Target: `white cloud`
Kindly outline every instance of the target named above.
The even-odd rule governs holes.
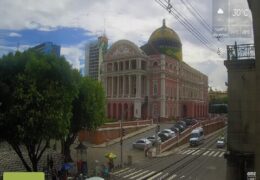
[[[224,60],[217,55],[217,48],[221,48],[221,52],[225,55],[225,45],[213,42],[208,46],[216,46],[214,52],[210,51],[203,45],[172,16],[153,0],[73,0],[46,0],[42,1],[28,0],[0,0],[0,17],[2,17],[0,23],[0,29],[18,30],[23,29],[36,29],[44,31],[50,31],[60,27],[71,27],[82,28],[88,31],[86,35],[101,35],[105,30],[110,42],[114,42],[120,39],[127,39],[135,43],[140,46],[146,42],[153,31],[162,25],[162,19],[166,17],[166,24],[177,32],[182,40],[183,48],[183,54],[184,60],[190,64],[196,64],[195,67],[205,72],[214,83],[215,87],[222,87],[224,83],[223,78],[225,66],[218,64]],[[82,44],[79,45],[62,47],[61,52],[77,69],[79,65],[78,59],[84,57],[84,53],[82,49]],[[189,22],[193,22],[198,31],[206,37],[209,41],[213,41],[212,36],[204,30],[190,13],[181,5],[179,0],[174,1],[174,7],[180,11],[187,18]],[[191,2],[196,9],[200,12],[201,16],[205,18],[208,23],[211,24],[211,1],[205,0],[195,0]],[[204,67],[203,62],[208,63],[209,59],[211,63]],[[225,44],[234,44],[230,41],[226,41]]]
[[[208,78],[209,86],[219,90],[226,90],[227,86],[226,88],[225,82],[227,82],[227,70],[225,66],[224,65],[224,61],[220,61],[206,60],[208,61],[200,62],[193,62],[189,63],[191,66],[195,68],[208,75]]]
[[[9,37],[22,37],[22,35],[18,33],[12,32],[10,34],[9,32]]]
[[[79,69],[80,64],[79,63],[79,59],[83,59],[85,58],[84,53],[84,49],[83,51],[85,43],[80,43],[80,44],[73,46],[71,46],[61,47],[61,55],[64,55],[67,61],[71,64],[73,68]]]

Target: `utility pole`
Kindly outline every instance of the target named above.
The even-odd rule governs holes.
[[[159,116],[160,116],[158,113],[156,118],[157,120],[156,124],[157,122],[155,132],[155,139],[156,145],[155,143],[156,147],[156,154],[159,154],[159,149],[158,134],[160,130],[159,120]]]
[[[123,166],[123,142],[124,130],[122,126],[123,120],[123,114],[124,114],[122,109],[122,113],[120,123],[120,164],[122,168]]]
[[[122,168],[123,166],[123,145],[122,130],[122,119],[120,122],[120,137],[121,135],[120,140],[120,162]]]

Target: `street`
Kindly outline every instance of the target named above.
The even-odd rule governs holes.
[[[122,169],[113,173],[113,179],[132,179],[141,180],[148,179],[146,180],[161,179],[170,180],[175,179],[192,180],[196,179],[201,180],[207,179],[214,180],[225,179],[226,167],[226,161],[224,158],[225,149],[216,149],[216,141],[219,134],[218,134],[208,139],[201,145],[195,148],[185,148],[175,154],[168,156],[160,158],[151,159],[127,168]]]

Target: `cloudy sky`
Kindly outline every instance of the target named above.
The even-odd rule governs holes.
[[[176,16],[171,15],[154,0],[0,0],[0,58],[3,54],[16,51],[18,48],[21,51],[45,41],[51,41],[62,46],[61,53],[75,68],[79,68],[79,59],[84,59],[84,45],[90,41],[94,40],[105,32],[109,39],[109,45],[120,39],[127,39],[135,43],[140,46],[147,42],[151,33],[162,25],[162,19],[166,18],[166,25],[176,31],[180,36],[183,46],[183,60],[209,76],[209,85],[220,90],[226,90],[225,83],[227,79],[226,67],[223,64],[226,54],[225,49],[225,44],[234,44],[234,40],[240,43],[249,43],[253,42],[252,38],[221,38],[219,42],[213,35],[206,30],[184,4],[188,3],[192,5],[211,28],[214,15],[212,5],[217,1],[223,1],[227,2],[227,0],[170,0],[172,6],[204,37],[208,48],[204,45],[189,31],[178,21]],[[246,0],[240,0],[241,4],[237,9],[242,7],[247,8]],[[241,23],[241,19],[232,19],[232,24]],[[217,55],[218,49],[221,55]]]

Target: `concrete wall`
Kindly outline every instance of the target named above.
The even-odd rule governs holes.
[[[254,123],[255,115],[254,111],[256,106],[255,96],[256,94],[255,82],[256,78],[255,69],[255,60],[229,60],[224,62],[228,69],[228,108],[229,106],[228,121],[229,124],[228,129],[228,151],[249,152],[254,152],[254,133],[255,121]]]

